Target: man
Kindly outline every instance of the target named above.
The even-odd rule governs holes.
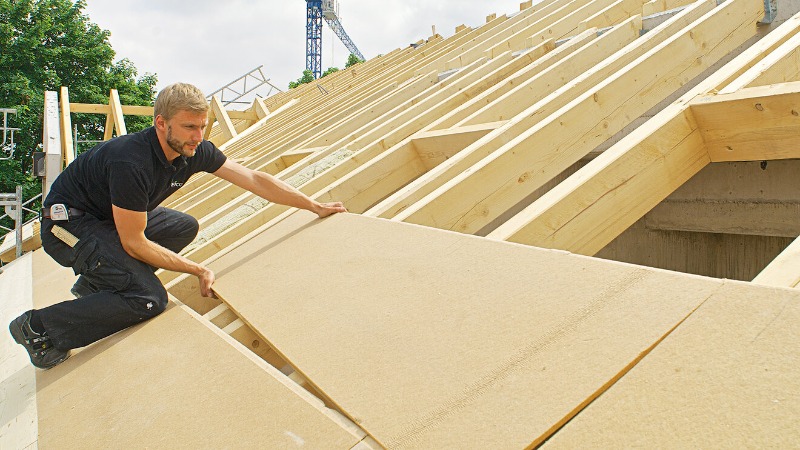
[[[198,276],[202,296],[211,296],[215,276],[211,270],[178,254],[197,234],[198,222],[191,216],[158,205],[186,182],[192,174],[204,170],[273,202],[308,210],[322,217],[347,210],[340,202],[319,203],[270,175],[248,169],[228,159],[211,143],[203,140],[207,119],[208,105],[202,92],[190,84],[176,83],[158,93],[154,108],[154,126],[141,132],[112,139],[80,155],[55,181],[43,205],[41,233],[44,250],[63,266],[70,267],[80,276],[71,291],[77,298],[38,310],[27,311],[10,323],[9,329],[16,342],[26,347],[33,365],[47,370],[68,358],[70,349],[82,347],[163,312],[167,305],[167,292],[153,272],[156,267]]]

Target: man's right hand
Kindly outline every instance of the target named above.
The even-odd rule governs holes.
[[[212,286],[215,280],[215,274],[209,269],[205,267],[202,267],[202,271],[197,275],[200,283],[200,289],[202,297],[210,297],[215,298],[216,296],[212,290]]]

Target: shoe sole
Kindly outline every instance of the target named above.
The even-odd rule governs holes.
[[[18,322],[21,319],[18,317],[9,324],[9,331],[16,343],[23,346],[28,352],[27,347],[25,344],[25,339],[22,333],[22,329]],[[54,362],[50,365],[44,366],[36,364],[33,360],[33,356],[29,351],[28,353],[31,360],[31,364],[40,369],[46,370],[52,368],[68,359],[71,355],[71,351],[67,351],[64,357]]]

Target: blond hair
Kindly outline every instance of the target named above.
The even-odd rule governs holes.
[[[168,120],[180,111],[189,111],[195,113],[204,113],[209,110],[209,106],[201,90],[195,86],[187,83],[175,83],[166,87],[160,91],[155,101],[154,108],[154,119],[159,115]]]

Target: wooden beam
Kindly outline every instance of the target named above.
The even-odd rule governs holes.
[[[456,125],[462,126],[510,119],[525,111],[538,101],[549,98],[554,100],[547,110],[539,110],[537,115],[542,118],[573,99],[581,92],[590,86],[600,82],[647,50],[664,38],[663,34],[654,34],[638,41],[641,20],[640,16],[634,16],[608,31],[596,39],[580,39],[586,34],[594,36],[596,29],[590,29],[578,36],[574,44],[571,39],[566,45],[575,44],[578,48],[561,62],[553,64],[540,75],[514,88],[488,106],[459,121]],[[623,53],[619,51],[634,42],[639,45]],[[526,129],[534,124],[528,121]],[[556,94],[561,98],[555,100]]]
[[[727,86],[720,90],[720,94],[732,93],[746,87],[758,86],[792,81],[796,81],[800,72],[800,34],[797,34],[773,51],[757,64],[748,70]]]
[[[452,57],[444,64],[443,69],[448,70],[463,67],[485,56],[486,49],[501,43],[510,36],[533,23],[545,20],[557,11],[563,10],[564,6],[561,2],[549,0],[539,3],[534,7],[526,8],[511,18],[494,28],[475,37],[472,41],[453,52]],[[487,26],[506,18],[502,16]],[[579,0],[582,4],[590,0]]]
[[[261,97],[254,99],[253,107],[259,120],[262,119],[270,114],[270,111],[265,102]]]
[[[110,89],[109,105],[111,110],[111,114],[117,134],[117,136],[125,135],[127,134],[127,130],[124,119],[120,98],[117,89]]]
[[[800,287],[800,237],[794,241],[771,263],[757,276],[752,281],[753,283],[767,286],[795,288]]]
[[[710,163],[700,131],[689,109],[692,100],[726,85],[754,65],[766,54],[797,32],[800,21],[799,15],[769,34],[640,127],[505,223],[489,234],[491,238],[566,250],[587,255],[595,254],[650,210],[706,164]]]
[[[70,103],[70,111],[73,113],[110,114],[111,110],[109,105],[98,104]],[[126,115],[149,116],[153,115],[153,106],[122,105],[122,113]]]
[[[702,138],[690,114],[683,108],[672,106],[635,131],[488,235],[491,238],[550,248],[564,249],[576,253],[593,255],[658,203],[709,163]],[[589,220],[596,220],[590,227]]]
[[[452,111],[430,127],[437,130],[441,125],[461,126],[492,122],[512,118],[507,124],[488,134],[421,177],[391,195],[365,213],[377,217],[392,218],[480,160],[509,141],[509,137],[517,135],[532,127],[546,116],[568,103],[585,90],[606,78],[617,68],[623,67],[628,59],[618,58],[617,62],[593,68],[600,61],[635,38],[638,33],[637,19],[633,18],[596,39],[595,30],[587,30],[556,49],[528,72],[512,77],[488,95],[476,97],[474,102],[465,107]],[[626,58],[634,59],[638,52],[634,50],[626,53]],[[553,92],[554,88],[576,78],[580,78]],[[658,39],[660,32],[644,38],[645,40]]]
[[[216,120],[216,116],[213,110],[214,109],[210,109],[208,113],[208,120],[207,124],[208,124],[205,129],[203,139],[207,141],[210,137],[213,129],[213,124],[214,124]]]
[[[756,33],[756,24],[763,16],[763,4],[755,0],[733,0],[724,4],[588,91],[564,108],[515,138],[498,150],[399,215],[395,219],[468,233],[476,232],[508,210],[625,126],[751,37]]]
[[[62,155],[65,166],[70,164],[76,157],[76,150],[73,143],[72,128],[70,112],[70,106],[68,88],[65,86],[61,86],[60,99],[61,113],[60,111],[62,142]]]
[[[581,22],[611,4],[613,0],[596,0],[592,1],[575,0],[566,4],[559,10],[550,16],[532,24],[526,27],[486,50],[485,56],[491,58],[508,51],[516,51],[531,47],[547,39],[560,39],[582,31],[578,29]]]
[[[221,129],[224,140],[222,141],[223,143],[235,137],[238,133],[235,128],[228,113],[224,108],[219,97],[213,96],[211,100],[211,110],[214,114],[215,118]]]
[[[581,31],[595,27],[598,28],[603,28],[617,24],[629,18],[637,15],[641,15],[643,0],[617,0],[612,4],[594,14],[581,22],[578,28]]]
[[[742,89],[735,93],[703,96],[694,101],[690,107],[704,138],[708,152],[712,162],[730,161],[752,161],[796,158],[800,157],[800,81]]]
[[[455,128],[444,130],[436,130],[418,133],[413,138],[411,141],[420,158],[429,169],[434,167],[475,142],[490,132],[502,126],[505,122],[492,122],[494,123],[481,124]]]
[[[644,3],[642,7],[642,15],[645,17],[692,4],[695,0],[651,0],[651,1]]]
[[[243,111],[229,110],[231,111],[226,111],[228,116],[232,120],[242,120],[255,121],[259,119],[258,114],[254,111]]]
[[[589,30],[570,40],[555,51],[574,50],[561,60],[554,62],[539,74],[507,91],[484,108],[465,117],[461,112],[455,112],[451,118],[444,118],[444,124],[463,116],[456,125],[463,125],[512,118],[508,124],[475,143],[475,147],[467,149],[391,196],[367,213],[387,218],[393,217],[470,167],[483,157],[500,148],[509,141],[509,137],[522,134],[587,90],[607,79],[613,74],[713,8],[713,1],[696,3],[659,29],[635,41],[628,47],[610,56],[615,51],[637,36],[641,21],[637,18],[632,18],[604,34],[594,42],[587,43],[587,38],[595,33]]]
[[[114,127],[114,123],[113,116],[109,108],[109,112],[106,116],[106,120],[104,128],[103,140],[110,140],[113,136]]]

